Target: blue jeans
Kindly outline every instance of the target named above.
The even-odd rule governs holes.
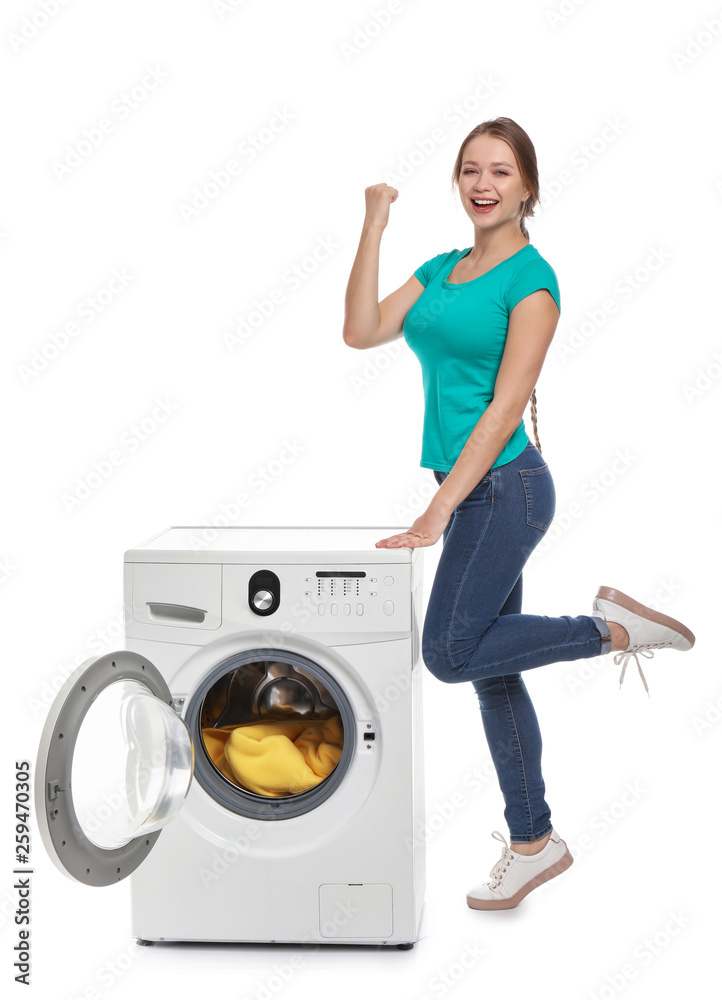
[[[504,814],[512,842],[530,842],[545,836],[552,828],[541,768],[542,741],[537,717],[520,671],[557,662],[592,657],[611,650],[611,632],[603,619],[586,615],[554,617],[522,614],[522,570],[530,554],[549,528],[555,513],[556,495],[551,472],[537,448],[531,442],[515,460],[490,470],[455,509],[443,534],[443,546],[429,600],[422,633],[422,655],[427,668],[440,680],[453,683],[471,681],[478,698],[485,733],[505,803]],[[448,473],[434,470],[437,483],[442,484]]]

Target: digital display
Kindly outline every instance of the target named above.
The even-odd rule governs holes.
[[[366,575],[365,571],[316,571],[316,577],[365,577]]]

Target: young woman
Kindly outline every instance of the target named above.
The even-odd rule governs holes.
[[[343,338],[351,348],[374,348],[403,335],[421,363],[425,402],[421,466],[432,470],[439,488],[425,511],[406,532],[377,541],[377,547],[433,545],[443,534],[442,550],[423,627],[422,653],[425,664],[437,678],[450,683],[470,681],[478,695],[483,725],[504,799],[510,842],[497,830],[492,835],[506,845],[487,882],[468,892],[467,905],[480,910],[515,907],[531,890],[572,865],[572,855],[551,824],[541,767],[542,734],[520,671],[617,650],[616,663],[624,662],[619,685],[632,655],[648,692],[638,657],[658,648],[691,649],[696,638],[686,626],[610,587],[600,587],[588,615],[554,617],[522,614],[522,568],[554,519],[556,497],[553,479],[537,438],[535,385],[559,321],[560,297],[555,272],[530,242],[525,223],[538,200],[539,185],[535,151],[527,133],[510,118],[495,118],[476,126],[462,142],[451,177],[474,228],[473,247],[439,253],[420,266],[405,284],[378,303],[379,246],[397,190],[383,183],[366,188],[366,216],[347,290]],[[530,396],[536,447],[526,434],[522,416]]]

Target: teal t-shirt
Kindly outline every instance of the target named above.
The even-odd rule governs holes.
[[[457,262],[474,248],[455,250],[437,255],[424,263],[414,273],[425,289],[405,317],[402,331],[407,344],[420,361],[425,401],[421,467],[450,472],[472,431],[493,397],[495,382],[505,346],[510,313],[519,301],[536,290],[547,288],[560,308],[560,295],[555,272],[533,245],[528,244],[484,274],[468,282],[451,283],[446,280]],[[529,440],[522,420],[494,462],[492,468],[511,462],[524,450]]]

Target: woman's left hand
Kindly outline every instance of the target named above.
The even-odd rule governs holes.
[[[433,545],[442,535],[450,518],[450,514],[445,514],[430,506],[421,516],[416,519],[409,530],[386,538],[376,542],[376,547],[417,547]]]

